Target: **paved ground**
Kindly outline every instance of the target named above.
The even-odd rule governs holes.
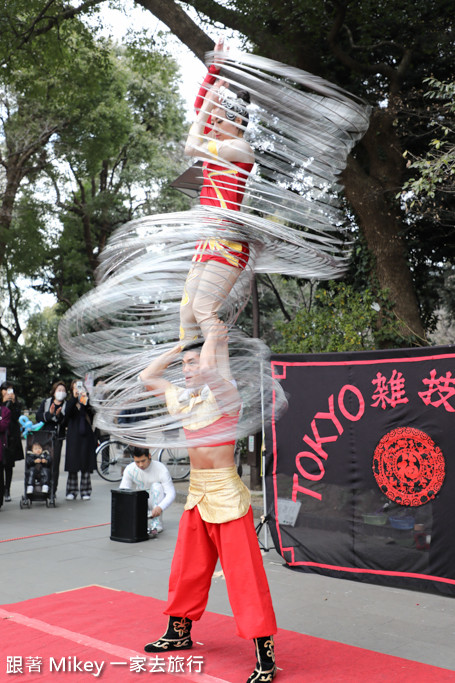
[[[4,504],[0,514],[0,604],[6,604],[92,584],[96,584],[162,599],[166,599],[168,575],[187,483],[178,484],[178,499],[165,514],[165,531],[158,539],[133,544],[110,541],[110,510],[112,485],[93,474],[93,500],[68,502],[64,498],[66,475],[62,472],[56,509],[48,508],[36,502],[30,510],[20,510],[19,502],[23,489],[23,467],[20,463],[15,469],[12,491],[13,502]],[[285,567],[280,556],[273,549],[264,553],[264,563],[269,580],[279,627],[455,670],[455,599],[424,593],[395,589],[295,572]],[[223,614],[231,614],[223,578],[215,572],[208,609]],[[262,502],[260,494],[254,494],[255,510],[260,514]],[[150,623],[150,638],[160,635]]]

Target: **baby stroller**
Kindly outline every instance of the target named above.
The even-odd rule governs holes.
[[[31,450],[34,443],[39,443],[42,447],[43,451],[47,451],[50,456],[50,462],[47,486],[49,491],[43,491],[43,487],[41,479],[41,475],[38,472],[33,479],[33,492],[26,492],[31,484],[30,480],[31,466],[27,464],[27,455],[26,458],[26,463],[24,475],[24,493],[20,501],[20,508],[31,508],[32,502],[39,501],[45,502],[46,507],[56,507],[55,497],[53,489],[53,470],[52,465],[55,436],[53,432],[43,431],[37,431],[27,434],[26,441],[26,449],[28,454]]]

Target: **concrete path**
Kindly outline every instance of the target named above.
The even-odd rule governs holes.
[[[116,487],[93,474],[93,495],[91,500],[67,502],[64,498],[66,474],[62,471],[56,509],[47,508],[41,503],[34,503],[31,509],[20,510],[19,501],[23,491],[23,463],[15,467],[12,490],[12,502],[4,504],[0,512],[0,605],[94,584],[165,600],[167,593],[167,581],[187,484],[178,484],[178,499],[165,514],[165,531],[156,539],[133,544],[110,541],[110,522],[111,488]],[[272,549],[264,553],[264,563],[270,585],[279,627],[450,669],[455,671],[455,599],[440,596],[306,574],[288,569],[279,555]],[[232,615],[222,574],[217,571],[214,576],[208,607],[209,611]],[[260,514],[262,504],[260,494],[254,494],[256,515]],[[160,636],[150,624],[150,638]]]

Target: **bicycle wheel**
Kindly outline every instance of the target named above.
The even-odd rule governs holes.
[[[190,463],[187,449],[183,448],[163,448],[158,455],[158,460],[164,464],[165,464],[169,471],[173,480],[177,481],[182,480],[188,477],[190,470]]]
[[[104,479],[111,482],[117,482],[122,479],[123,471],[127,465],[134,461],[128,446],[120,441],[107,441],[100,444],[96,451],[96,466],[98,474]]]

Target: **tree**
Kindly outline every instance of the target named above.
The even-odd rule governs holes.
[[[424,93],[424,97],[432,103],[428,126],[432,131],[433,135],[425,155],[418,157],[406,151],[404,156],[409,158],[407,167],[418,173],[405,182],[402,193],[399,197],[406,201],[408,209],[412,209],[417,202],[426,211],[438,211],[440,204],[437,200],[437,195],[444,194],[451,196],[455,193],[455,82],[442,82],[434,78],[429,78],[424,81],[429,89]],[[441,221],[442,216],[438,214],[436,218]]]
[[[24,320],[28,310],[28,303],[24,300],[23,291],[27,278],[36,280],[43,277],[43,265],[46,255],[46,212],[42,203],[36,201],[33,195],[29,190],[25,189],[21,194],[15,205],[14,218],[11,222],[4,251],[4,263],[0,271],[0,347],[4,348],[11,342],[19,342],[23,329]]]
[[[356,291],[352,286],[342,282],[331,282],[328,286],[316,288],[307,305],[296,311],[290,320],[277,322],[277,327],[283,338],[272,347],[275,352],[298,353],[340,352],[345,351],[371,350],[382,346],[382,338],[395,339],[395,345],[399,346],[401,342],[399,326],[388,308],[387,297],[383,295],[377,296],[367,289],[362,292]]]
[[[40,17],[32,15],[41,3],[12,2],[18,11],[1,17],[9,32],[0,50],[1,56],[10,55],[0,75],[1,112],[0,131],[1,196],[0,217],[1,266],[0,279],[0,349],[9,375],[20,384],[27,399],[34,401],[36,384],[41,394],[65,367],[60,356],[56,357],[58,316],[92,285],[98,256],[110,233],[126,220],[160,208],[170,210],[185,205],[185,198],[171,191],[161,192],[168,180],[180,174],[183,157],[179,147],[185,116],[177,85],[178,71],[174,60],[157,49],[156,43],[141,35],[120,48],[96,38],[93,32],[74,17],[61,25],[48,13],[64,11],[65,3],[50,1]],[[28,311],[22,294],[26,282],[32,281],[38,291],[55,293],[61,304],[48,319],[32,317],[27,327],[25,322]],[[43,362],[45,367],[42,383],[38,368]],[[38,344],[41,331],[48,347]],[[45,31],[38,30],[43,21],[47,27]]]
[[[112,47],[111,57],[113,64],[109,84],[103,84],[98,105],[91,110],[90,115],[60,134],[53,145],[54,155],[59,162],[48,168],[49,190],[55,192],[58,218],[63,227],[61,234],[49,250],[48,257],[50,275],[43,290],[55,293],[60,301],[69,306],[92,286],[99,256],[114,229],[131,219],[160,210],[174,210],[188,206],[186,198],[167,186],[181,171],[184,160],[180,141],[183,135],[185,116],[177,85],[178,71],[175,61],[167,55],[158,51],[155,44],[147,35],[142,35],[122,48]]]
[[[57,340],[57,331],[60,315],[54,306],[33,314],[29,318],[24,331],[24,341],[20,344],[8,340],[0,351],[0,364],[7,368],[8,379],[14,383],[18,394],[28,409],[36,409],[40,401],[49,394],[52,385],[57,378],[68,383],[73,377],[72,371],[64,359]]]
[[[87,14],[100,4],[100,0],[86,0],[75,6],[71,3],[60,0],[24,0],[2,0],[0,7],[0,31],[2,38],[0,49],[0,63],[4,69],[9,66],[24,54],[36,38],[48,33],[54,28],[58,29],[61,23],[82,14]]]
[[[452,76],[452,54],[453,12],[448,0],[381,2],[342,0],[328,2],[303,0],[255,0],[233,0],[229,3],[213,0],[167,1],[137,0],[137,4],[156,14],[200,59],[212,45],[208,30],[223,25],[242,34],[249,48],[321,75],[366,98],[374,107],[370,130],[351,156],[343,177],[347,196],[360,228],[361,242],[368,251],[369,272],[362,270],[363,278],[355,287],[370,286],[373,291],[388,289],[396,318],[401,322],[403,337],[413,333],[416,343],[422,343],[426,332],[434,323],[434,309],[444,292],[438,292],[443,283],[438,273],[453,261],[455,245],[447,244],[447,228],[438,224],[434,218],[407,211],[397,194],[412,172],[403,156],[405,149],[418,159],[433,135],[428,120],[428,102],[423,99],[422,81],[431,74],[442,83]],[[48,0],[45,11],[39,0],[30,0],[30,10],[2,45],[1,55],[13,54],[12,47],[20,44],[28,48],[56,27],[60,27],[73,10],[80,14],[102,4],[103,0],[77,4]],[[14,0],[8,4],[7,20],[12,24],[23,1]]]
[[[371,286],[389,290],[395,314],[401,323],[403,334],[413,333],[418,344],[425,338],[420,299],[415,280],[415,268],[408,242],[409,224],[396,196],[406,179],[407,172],[403,152],[408,148],[417,149],[425,143],[426,132],[421,118],[412,116],[410,111],[418,100],[420,109],[424,109],[420,89],[423,78],[433,69],[441,79],[451,72],[453,56],[452,48],[453,12],[448,0],[382,2],[339,0],[329,2],[301,0],[265,1],[234,0],[228,3],[211,0],[194,0],[184,3],[137,0],[139,4],[153,12],[201,59],[207,47],[207,37],[190,17],[189,10],[197,11],[199,22],[212,26],[221,24],[239,32],[263,55],[280,59],[328,78],[366,98],[374,107],[369,130],[355,152],[350,157],[343,177],[346,193],[372,257]],[[427,274],[431,277],[431,251],[427,256]]]
[[[36,274],[18,252],[16,223],[23,225],[23,207],[41,196],[41,213],[46,212],[49,229],[42,231],[42,221],[33,226],[28,219],[28,240],[47,267],[37,287],[43,291],[53,291],[67,306],[91,286],[98,256],[112,230],[123,222],[148,211],[186,206],[186,200],[173,190],[161,191],[180,172],[183,156],[177,141],[183,136],[184,110],[177,87],[178,73],[175,60],[158,51],[155,42],[146,36],[138,36],[122,49],[97,40],[89,29],[74,18],[55,30],[55,22],[45,23],[51,27],[43,36],[39,33],[16,50],[0,78],[1,109],[0,136],[0,162],[5,172],[0,178],[0,263],[14,259],[15,268],[8,266],[5,286],[10,303],[13,282],[21,275],[34,278]],[[22,26],[27,21],[9,17],[10,35],[31,34]],[[28,17],[29,24],[40,25],[39,19],[32,20],[36,5],[32,3]],[[39,241],[48,243],[47,254],[36,250]],[[19,339],[21,328],[15,323],[12,334]],[[49,2],[48,11],[61,7],[62,3]],[[42,197],[51,197],[54,192],[57,200],[52,205]],[[9,315],[9,322],[18,322],[17,317]],[[62,236],[57,226],[59,222],[64,226]]]
[[[108,85],[112,73],[108,53],[108,46],[95,41],[89,30],[79,22],[66,23],[56,31],[38,37],[24,50],[12,53],[9,61],[2,70],[0,81],[0,164],[4,169],[0,179],[2,192],[0,211],[0,266],[5,256],[16,198],[25,180],[35,184],[45,168],[49,165],[50,141],[59,134],[77,124],[97,105],[102,95],[102,88]],[[9,26],[11,35],[15,34],[13,25]]]

